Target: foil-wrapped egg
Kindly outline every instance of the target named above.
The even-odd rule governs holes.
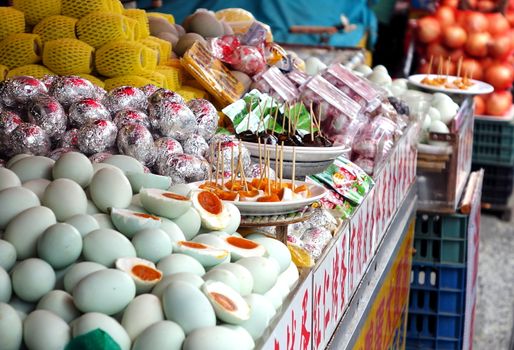
[[[224,172],[231,172],[232,158],[235,165],[239,164],[240,158],[244,170],[250,167],[251,161],[250,154],[248,150],[241,141],[226,135],[216,135],[209,141],[214,151],[211,153],[209,152],[206,157],[210,164],[215,167],[224,165]]]
[[[176,139],[179,141],[184,141],[192,134],[196,133],[197,127],[196,117],[186,105],[167,100],[163,100],[158,103],[151,104],[149,108],[149,115],[151,124],[161,135],[171,137]]]
[[[78,148],[78,129],[74,128],[70,128],[72,129],[67,130],[62,136],[59,142],[59,144],[60,148]]]
[[[0,112],[0,155],[9,156],[12,154],[10,140],[10,135],[19,125],[23,123],[22,118],[17,114],[11,111],[4,110]]]
[[[217,130],[219,117],[216,108],[208,101],[204,99],[193,99],[189,101],[188,100],[187,105],[195,115],[198,126],[198,134],[202,136],[206,140],[210,140]]]
[[[49,93],[58,100],[65,109],[69,108],[74,103],[87,98],[96,98],[96,90],[93,84],[86,79],[75,76],[63,76],[55,79],[50,86]]]
[[[152,84],[148,84],[141,87],[140,88],[140,89],[145,95],[148,98],[154,93],[160,89],[160,88]]]
[[[101,152],[114,145],[116,140],[117,129],[113,122],[109,121],[110,120],[98,119],[90,122],[81,127],[78,132],[78,146],[81,151],[82,152],[89,155],[95,153]]]
[[[128,86],[124,86],[113,89],[107,95],[105,99],[105,103],[107,107],[110,111],[114,113],[120,110],[130,108],[136,109],[142,111],[146,111],[148,104],[147,98],[143,92],[137,88]]]
[[[75,127],[79,128],[91,121],[100,119],[107,120],[111,120],[110,112],[108,110],[99,100],[92,98],[87,98],[74,103],[70,106],[69,111],[69,116],[70,124]]]
[[[129,124],[122,127],[119,131],[117,137],[117,144],[118,148],[122,154],[131,156],[144,164],[150,164],[154,163],[155,153],[153,148],[154,144],[153,138],[149,130],[144,126],[140,124]]]
[[[113,120],[119,130],[124,126],[130,124],[140,124],[149,129],[150,127],[150,123],[147,115],[141,111],[134,109],[123,109],[116,112]]]
[[[45,96],[39,96],[33,99],[28,108],[28,118],[30,122],[39,126],[43,129],[50,138],[59,140],[66,130],[68,122],[68,119],[64,110],[58,100],[50,96],[43,95]]]
[[[149,97],[149,102],[151,105],[160,103],[160,102],[164,100],[168,100],[169,102],[173,102],[183,104],[185,104],[185,100],[183,99],[181,95],[173,91],[162,88],[157,90]]]
[[[0,100],[6,107],[17,107],[24,106],[37,96],[47,94],[48,91],[46,87],[42,82],[35,78],[30,76],[18,76],[6,81],[1,90],[0,91]]]
[[[37,155],[46,155],[50,150],[51,144],[50,139],[44,130],[39,126],[29,123],[21,123],[10,135],[11,152],[14,154],[27,153]]]
[[[184,153],[202,157],[206,156],[209,150],[209,146],[204,137],[198,134],[191,134],[183,143],[183,147]]]
[[[170,137],[163,137],[155,140],[154,145],[154,149],[156,160],[158,163],[166,160],[169,155],[176,154],[180,154],[184,152],[183,148],[180,142]]]
[[[187,183],[191,182],[200,181],[206,179],[208,172],[208,167],[205,161],[195,156],[186,154],[170,154],[168,158],[156,164],[159,173],[170,177],[173,184]]]

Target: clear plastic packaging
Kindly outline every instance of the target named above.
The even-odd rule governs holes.
[[[304,84],[310,77],[305,72],[295,69],[292,70],[286,74],[286,76],[297,88]]]
[[[287,101],[292,101],[298,98],[299,92],[292,82],[276,67],[272,67],[263,73],[254,77],[254,82],[251,87],[257,89],[261,92],[267,93],[274,98],[282,102]]]

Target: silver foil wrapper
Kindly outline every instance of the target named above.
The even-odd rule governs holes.
[[[147,115],[141,111],[134,109],[125,109],[119,111],[115,113],[113,120],[116,126],[120,129],[124,126],[130,124],[138,124],[142,125],[146,128],[150,129],[150,123],[149,119]]]
[[[321,208],[316,208],[312,214],[309,219],[303,222],[293,224],[289,226],[289,233],[296,236],[301,237],[308,231],[313,229],[323,227],[331,232],[336,229],[338,224],[337,221],[328,211]]]
[[[318,227],[307,230],[302,237],[302,241],[304,242],[303,248],[307,250],[311,255],[314,259],[318,259],[321,255],[325,246],[329,242],[332,237],[331,232],[327,229],[323,227]]]
[[[149,108],[149,114],[151,125],[163,136],[171,137],[176,139],[179,141],[184,141],[192,134],[196,133],[197,129],[197,124],[195,116],[192,112],[186,105],[166,100],[160,102],[155,104],[151,104]]]
[[[45,75],[40,81],[45,85],[48,91],[49,91],[51,86],[53,83],[58,77],[59,76],[53,75]]]
[[[173,91],[162,88],[160,88],[151,95],[148,100],[151,105],[153,104],[157,104],[165,100],[172,102],[183,104],[185,104],[185,100],[183,99],[181,95]]]
[[[212,147],[212,152],[209,150],[206,157],[210,164],[215,168],[219,165],[221,169],[221,164],[224,165],[223,169],[227,172],[231,172],[231,162],[233,157],[235,167],[237,167],[239,163],[239,159],[241,158],[243,169],[250,167],[251,163],[250,153],[246,147],[237,139],[231,136],[217,134],[210,140],[210,147]],[[220,158],[218,164],[218,154],[224,159]]]
[[[87,98],[96,98],[96,90],[94,85],[88,80],[75,76],[62,76],[54,80],[48,92],[57,99],[66,110],[74,103]]]
[[[183,147],[184,153],[202,157],[202,158],[206,156],[209,151],[209,146],[203,137],[197,134],[192,134],[188,139],[184,141],[182,145]]]
[[[173,154],[168,156],[168,158],[161,160],[156,166],[159,174],[171,177],[172,184],[190,183],[207,179],[208,170],[207,172],[208,166],[205,160],[195,156],[186,154]]]
[[[12,154],[11,150],[10,137],[11,133],[20,125],[24,122],[16,113],[7,110],[3,110],[0,114],[0,154],[7,156],[9,156]]]
[[[2,86],[0,93],[0,100],[6,107],[15,107],[19,108],[22,107],[38,96],[47,94],[48,90],[42,82],[35,78],[28,76],[19,76],[6,81]]]
[[[79,150],[75,148],[57,148],[50,152],[47,156],[55,161],[57,161],[61,156],[62,155],[69,152],[79,152]]]
[[[89,159],[92,163],[101,163],[113,155],[112,153],[108,152],[98,152],[100,153],[96,153],[90,156]]]
[[[12,155],[23,153],[38,155],[46,155],[50,150],[51,144],[48,136],[42,128],[34,124],[28,123],[22,123],[10,134],[10,142],[12,149]]]
[[[160,88],[152,84],[148,84],[146,85],[140,88],[140,89],[145,95],[148,98],[160,89]]]
[[[106,107],[113,113],[117,112],[117,111],[130,108],[146,112],[148,105],[147,98],[143,92],[139,89],[135,87],[126,86],[122,86],[114,89],[110,91],[104,99]]]
[[[100,119],[111,120],[111,116],[109,111],[98,99],[92,98],[87,98],[74,103],[70,106],[68,115],[70,123],[73,127],[79,128],[89,122]]]
[[[202,136],[207,141],[211,139],[216,132],[218,125],[219,116],[215,107],[208,101],[204,99],[193,99],[189,101],[188,100],[187,105],[195,115],[198,126],[198,134]]]
[[[99,86],[96,85],[94,86],[95,90],[95,97],[98,101],[102,101],[106,98],[107,94],[107,91],[103,88]]]
[[[62,137],[66,130],[68,122],[68,119],[63,108],[56,98],[49,96],[39,96],[30,103],[28,110],[28,117],[29,121],[41,127],[51,139],[59,140]]]
[[[260,164],[256,163],[252,164],[248,167],[244,168],[245,172],[245,176],[248,178],[260,178],[263,173],[267,176],[269,175],[270,178],[275,178],[275,172],[271,167],[267,167],[267,166],[263,164],[262,167]]]
[[[153,164],[155,155],[154,149],[154,142],[151,133],[147,128],[140,124],[128,124],[119,129],[116,142],[119,150],[122,154],[131,156],[144,164],[149,165]]]
[[[170,137],[164,137],[157,139],[154,143],[154,147],[155,157],[156,163],[159,163],[166,159],[173,154],[182,154],[184,151],[182,145],[176,140]]]
[[[60,148],[78,148],[78,129],[74,128],[67,130],[62,136],[59,143]]]
[[[96,120],[88,123],[79,129],[78,134],[78,147],[80,151],[88,155],[104,151],[115,144],[117,132],[117,129],[114,123],[108,120]]]

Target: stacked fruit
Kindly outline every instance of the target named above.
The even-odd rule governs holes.
[[[514,71],[512,63],[514,44],[514,29],[510,28],[514,23],[510,23],[506,16],[500,13],[493,13],[485,14],[473,11],[460,11],[450,6],[440,6],[434,14],[420,19],[417,23],[417,38],[423,60],[419,70],[423,73],[428,73],[430,60],[433,59],[432,73],[442,72],[444,74],[456,75],[461,60],[460,76],[466,75],[475,79],[485,81],[495,87],[495,92],[485,97],[476,97],[476,114],[503,115],[509,111],[512,104],[512,97],[509,90],[514,80]]]
[[[16,76],[29,75],[40,78],[46,75],[79,75],[108,90],[125,85],[139,87],[149,84],[182,92],[187,99],[195,97],[205,97],[205,92],[194,87],[182,85],[183,72],[179,62],[173,60],[172,45],[177,41],[168,35],[166,28],[171,28],[180,36],[183,32],[180,26],[175,26],[173,16],[157,13],[149,13],[139,9],[124,9],[119,0],[96,0],[92,1],[58,0],[15,0],[12,7],[0,7],[0,76],[0,80]]]

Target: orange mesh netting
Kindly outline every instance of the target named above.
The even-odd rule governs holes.
[[[77,22],[76,29],[77,35],[79,39],[96,48],[98,48],[111,41],[120,40],[127,40],[130,38],[129,27],[123,15],[104,12],[94,12],[83,17]]]
[[[87,44],[77,39],[58,39],[47,42],[45,45],[43,53],[43,63],[51,70],[60,75],[70,75],[82,73],[88,74],[91,73],[93,66],[93,56],[94,48]]]
[[[7,66],[11,69],[16,67],[39,62],[41,58],[42,42],[39,36],[35,34],[23,33],[19,33],[10,35],[0,42],[0,64]]]
[[[25,21],[23,13],[11,7],[0,7],[0,41],[7,37],[8,35],[16,33],[23,33],[25,29]]]
[[[70,17],[57,15],[47,17],[39,22],[33,29],[33,33],[40,35],[41,39],[44,43],[52,40],[64,38],[69,38],[76,39],[75,30],[75,26],[77,22],[77,19]]]

